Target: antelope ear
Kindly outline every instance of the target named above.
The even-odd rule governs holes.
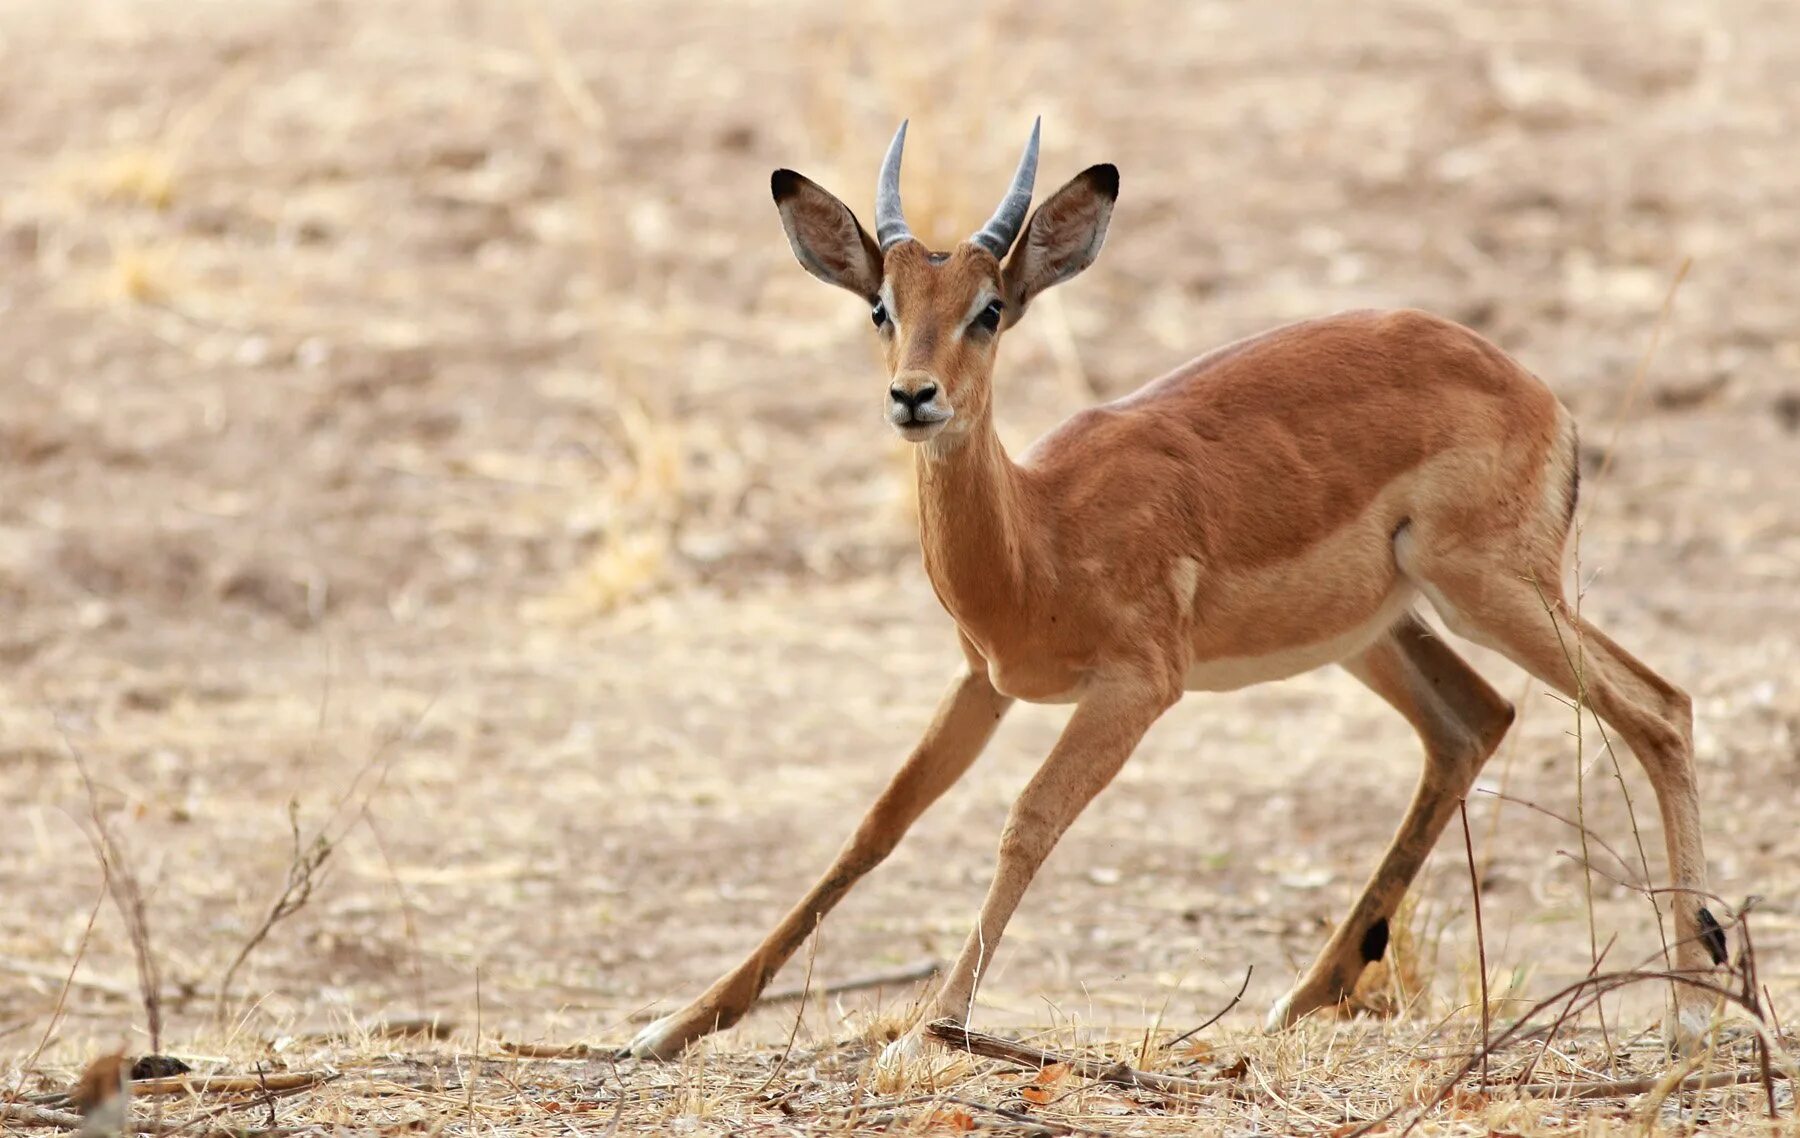
[[[852,292],[873,304],[879,292],[883,275],[881,250],[845,204],[820,186],[790,169],[777,169],[771,177],[771,190],[791,246],[802,267],[818,279]]]
[[[1016,321],[1037,294],[1078,274],[1094,261],[1102,246],[1119,187],[1118,169],[1109,163],[1089,167],[1056,192],[1035,211],[1003,269],[1008,324]]]

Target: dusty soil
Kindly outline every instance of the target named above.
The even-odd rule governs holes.
[[[770,167],[794,165],[865,209],[888,132],[910,114],[907,211],[921,234],[953,242],[990,210],[1033,114],[1045,115],[1044,182],[1108,159],[1125,185],[1102,260],[1008,337],[997,394],[1004,437],[1018,446],[1088,401],[1117,394],[1207,348],[1286,320],[1359,305],[1421,305],[1475,326],[1547,379],[1581,419],[1590,459],[1579,570],[1588,614],[1695,696],[1714,886],[1729,899],[1760,894],[1759,951],[1779,1007],[1800,987],[1800,834],[1790,821],[1800,756],[1800,214],[1792,209],[1800,11],[1776,0],[1691,5],[1361,4],[1353,21],[1305,4],[930,4],[866,15],[826,3],[648,5],[30,0],[0,14],[0,980],[0,1045],[18,1062],[35,1049],[76,953],[79,979],[39,1070],[60,1071],[103,1046],[147,1047],[124,926],[101,892],[78,756],[143,888],[176,1048],[224,1055],[207,996],[283,888],[292,856],[289,814],[334,845],[322,884],[253,954],[234,982],[229,1040],[264,1039],[323,1021],[424,1010],[509,1037],[623,1041],[642,1012],[687,998],[738,957],[818,872],[923,725],[956,654],[917,561],[905,455],[877,418],[881,387],[864,312],[795,267],[766,196]],[[1248,1027],[1323,941],[1400,816],[1418,760],[1406,725],[1346,677],[1330,672],[1176,707],[1056,853],[1014,923],[982,993],[985,1027],[1078,1023],[1138,1036],[1153,1020],[1198,1023],[1256,970],[1226,1029]],[[815,956],[820,981],[955,951],[980,900],[1005,806],[1053,740],[1066,710],[1020,709],[979,767],[827,923]],[[1592,937],[1626,963],[1655,952],[1655,920],[1643,898],[1596,876],[1591,929],[1577,834],[1543,814],[1485,797],[1472,804],[1493,975],[1539,995],[1587,971]],[[1590,721],[1578,756],[1571,713],[1502,661],[1470,651],[1526,715],[1484,786],[1572,816],[1636,861],[1627,805]],[[1461,848],[1447,842],[1418,889],[1428,1020],[1473,994],[1474,944]],[[807,1019],[804,1040],[852,1037],[879,1000],[853,995]],[[716,1044],[725,1057],[782,1043],[793,1008],[760,1013]],[[1642,775],[1624,755],[1624,784],[1659,876],[1661,835]],[[1656,1008],[1626,1001],[1627,1027],[1648,1027]]]

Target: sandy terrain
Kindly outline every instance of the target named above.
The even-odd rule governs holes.
[[[78,755],[145,891],[174,1052],[242,1062],[240,1049],[323,1023],[425,1011],[457,1020],[465,1047],[506,1038],[623,1042],[645,1009],[675,1007],[737,958],[816,875],[922,726],[955,658],[953,634],[918,565],[905,454],[878,418],[882,385],[864,312],[795,267],[766,194],[770,167],[798,167],[865,211],[892,124],[910,114],[907,213],[920,234],[950,243],[987,216],[1033,114],[1044,114],[1044,182],[1113,160],[1125,183],[1104,256],[1008,336],[996,395],[1004,438],[1019,447],[1084,403],[1122,393],[1204,349],[1290,319],[1361,305],[1421,305],[1472,325],[1545,377],[1581,419],[1589,449],[1580,573],[1587,613],[1695,696],[1714,887],[1761,898],[1758,949],[1777,1007],[1799,1016],[1800,834],[1790,821],[1800,754],[1800,215],[1793,208],[1800,12],[1783,2],[1359,5],[1354,19],[1309,4],[939,4],[866,16],[835,5],[19,0],[0,14],[0,1038],[11,1070],[36,1049],[75,953],[80,983],[25,1085],[54,1083],[99,1048],[147,1049],[126,930],[101,891]],[[1191,1027],[1255,975],[1220,1031],[1247,1031],[1321,944],[1397,822],[1418,764],[1410,729],[1346,676],[1328,672],[1177,707],[1057,851],[1015,921],[982,993],[981,1027],[1086,1026],[1135,1039],[1157,1018]],[[815,955],[819,981],[955,952],[980,901],[1004,809],[1056,735],[1067,709],[1018,710],[974,772],[826,925]],[[1484,796],[1472,804],[1493,977],[1542,996],[1589,969],[1591,929],[1577,834],[1546,816]],[[1578,758],[1572,713],[1495,656],[1470,652],[1526,714],[1483,785],[1568,815],[1582,808],[1595,834],[1636,857],[1625,798],[1590,723]],[[1430,987],[1403,1031],[1472,998],[1477,965],[1461,847],[1446,842],[1420,885],[1414,925]],[[290,811],[333,846],[322,883],[240,969],[222,1032],[210,996],[287,880]],[[1621,964],[1655,952],[1655,920],[1643,897],[1595,877],[1591,931]],[[816,1049],[859,1032],[911,986],[809,1012],[801,1039]],[[767,1064],[793,1027],[792,1004],[753,1016],[713,1053]],[[726,1115],[643,1089],[632,1124],[725,1126]],[[1642,773],[1620,755],[1653,869],[1662,835]],[[1655,999],[1626,997],[1618,1014],[1632,1031],[1654,1022]]]

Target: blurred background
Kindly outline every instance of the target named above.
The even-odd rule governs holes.
[[[615,1039],[647,1004],[690,997],[748,948],[818,872],[925,723],[957,652],[917,561],[908,455],[879,418],[883,388],[865,310],[795,266],[767,194],[771,167],[796,167],[869,216],[879,157],[899,119],[911,116],[904,192],[913,229],[948,247],[992,211],[1035,114],[1044,116],[1043,190],[1100,160],[1119,164],[1124,184],[1104,255],[1080,281],[1049,295],[1004,343],[996,394],[1001,435],[1015,450],[1080,406],[1122,394],[1201,351],[1284,321],[1367,304],[1429,307],[1488,335],[1552,384],[1582,422],[1588,464],[1580,574],[1588,613],[1696,698],[1715,887],[1767,896],[1764,978],[1793,985],[1800,655],[1800,211],[1795,210],[1800,11],[1784,0],[1370,3],[588,3],[571,0],[10,0],[0,12],[0,817],[0,1049],[28,1038],[85,943],[64,1042],[118,1037],[133,1011],[131,948],[102,886],[85,828],[106,817],[140,877],[173,1017],[213,989],[289,884],[296,849],[331,848],[316,888],[253,949],[232,983],[257,1028],[393,1009],[466,1010],[479,972],[489,1021]],[[1064,1017],[1120,1025],[1221,1004],[1255,963],[1246,1022],[1305,965],[1372,865],[1409,796],[1418,754],[1407,726],[1349,680],[1323,673],[1175,708],[1040,876],[983,991],[987,1023]],[[824,928],[816,965],[825,977],[955,952],[980,900],[1004,810],[1068,712],[1021,708],[979,768]],[[1494,964],[1534,991],[1587,970],[1590,929],[1570,830],[1490,796],[1473,806]],[[1575,716],[1490,655],[1473,655],[1525,716],[1484,785],[1569,814],[1582,768],[1586,815],[1620,850],[1634,849],[1625,788],[1660,876],[1661,836],[1642,776],[1569,739]],[[1446,847],[1421,885],[1412,930],[1429,999],[1462,999],[1474,970],[1461,852]],[[1597,878],[1598,937],[1635,962],[1658,943],[1645,901]],[[751,1018],[739,1038],[783,1037],[781,1013]]]

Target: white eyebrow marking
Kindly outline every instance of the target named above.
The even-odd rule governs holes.
[[[991,284],[984,283],[978,291],[974,300],[964,317],[953,332],[953,338],[960,338],[972,323],[977,315],[999,297]]]
[[[899,323],[899,316],[896,308],[891,278],[884,279],[878,291],[878,299],[886,313],[889,321],[897,328]]]

